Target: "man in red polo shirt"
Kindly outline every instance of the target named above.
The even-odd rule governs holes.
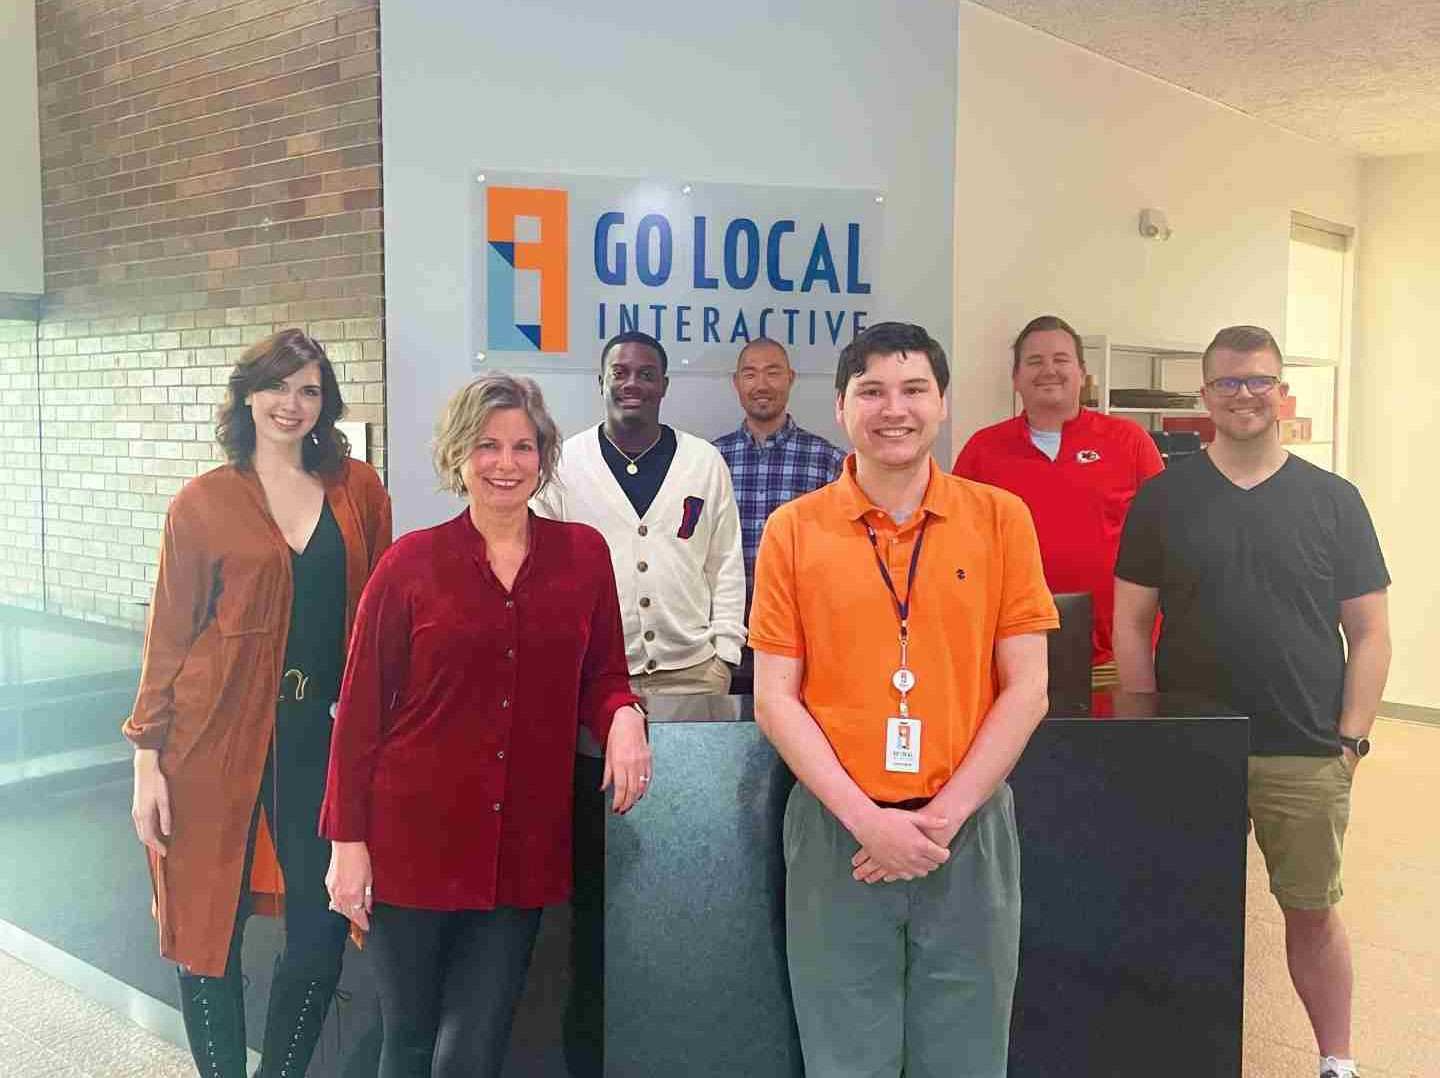
[[[1138,424],[1080,407],[1080,394],[1086,370],[1081,339],[1068,322],[1047,314],[1029,322],[1013,343],[1012,381],[1025,407],[1021,415],[975,432],[957,456],[954,474],[1008,490],[1020,496],[1030,509],[1038,535],[1047,583],[1053,593],[1090,592],[1093,608],[1092,659],[1097,687],[1115,684],[1112,639],[1114,568],[1125,517],[1140,485],[1164,469],[1162,459],[1150,436]]]

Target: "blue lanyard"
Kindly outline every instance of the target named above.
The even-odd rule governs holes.
[[[894,583],[883,558],[880,554],[877,535],[873,527],[866,521],[866,530],[882,578],[895,603],[899,619],[902,649],[908,642],[908,622],[915,577],[924,537],[930,519],[927,513],[922,522],[913,548],[908,570],[905,599],[902,601],[895,589]]]

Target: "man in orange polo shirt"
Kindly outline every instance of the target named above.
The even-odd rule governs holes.
[[[840,354],[835,414],[856,448],[837,482],[780,507],[768,521],[757,559],[750,637],[755,653],[756,720],[798,778],[787,807],[784,829],[788,957],[795,1009],[808,1076],[1004,1077],[1018,953],[1020,913],[1018,842],[1007,776],[1047,708],[1046,632],[1058,626],[1029,512],[1011,493],[944,474],[929,455],[947,413],[945,352],[922,327],[887,322],[866,329]]]

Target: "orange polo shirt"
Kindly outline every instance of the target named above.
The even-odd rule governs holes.
[[[838,481],[778,508],[768,520],[758,553],[748,642],[756,650],[805,660],[801,697],[851,777],[872,800],[899,801],[936,795],[962,761],[997,694],[994,642],[1007,636],[1056,629],[1059,617],[1046,584],[1033,522],[1022,500],[1006,491],[945,474],[931,461],[929,483],[919,510],[899,528],[857,486],[853,453]],[[899,693],[890,682],[899,664],[899,621],[895,603],[881,576],[865,525],[872,525],[898,595],[904,599],[912,549],[923,518],[929,519],[910,596],[909,666],[917,680],[909,695],[910,716],[922,721],[919,773],[889,772],[885,767],[887,719],[898,714]]]

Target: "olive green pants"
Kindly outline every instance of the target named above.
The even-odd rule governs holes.
[[[858,843],[806,788],[796,783],[784,819],[788,964],[807,1078],[971,1078],[1005,1078],[1011,1009],[1017,973],[1020,924],[1020,862],[1011,789],[1004,784],[956,834],[947,863],[919,880],[863,885],[850,876]]]

